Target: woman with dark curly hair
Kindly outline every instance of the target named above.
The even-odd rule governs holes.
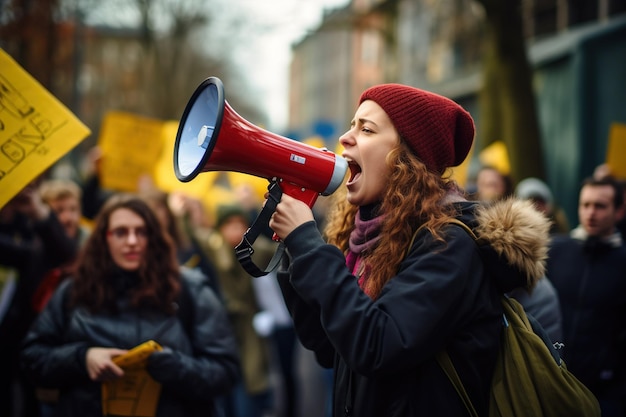
[[[448,98],[405,85],[385,84],[372,87],[363,92],[349,130],[339,140],[350,169],[345,198],[335,204],[325,229],[327,244],[317,229],[309,206],[283,193],[269,224],[286,246],[290,261],[287,271],[279,271],[279,283],[303,345],[314,351],[320,364],[334,368],[333,416],[467,416],[467,409],[437,360],[438,352],[447,352],[479,416],[487,416],[491,381],[498,352],[502,321],[501,295],[515,286],[531,287],[542,274],[547,240],[547,222],[531,205],[512,200],[484,207],[467,200],[445,169],[461,164],[469,153],[474,137],[474,123],[468,112]],[[481,238],[478,244],[457,220],[466,224]],[[493,278],[508,277],[507,282]],[[497,269],[506,273],[492,273]]]
[[[22,353],[22,364],[25,371],[38,386],[60,390],[55,412],[57,416],[102,416],[110,404],[105,401],[102,384],[125,378],[129,371],[115,362],[116,357],[145,342],[152,340],[162,348],[148,356],[145,369],[157,388],[155,416],[213,416],[213,399],[227,392],[238,378],[238,361],[235,342],[225,311],[203,276],[179,267],[172,241],[149,206],[140,198],[130,195],[116,195],[109,199],[97,217],[93,230],[80,255],[76,275],[62,283],[25,338]]]

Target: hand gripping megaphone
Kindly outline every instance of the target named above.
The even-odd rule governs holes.
[[[238,259],[253,277],[264,275],[276,267],[281,257],[277,254],[265,271],[259,271],[249,258],[253,252],[252,244],[260,232],[254,226],[268,221],[283,192],[313,207],[319,195],[331,195],[342,183],[347,171],[347,161],[340,156],[323,148],[317,148],[267,131],[250,123],[235,112],[225,100],[223,84],[218,77],[209,77],[198,86],[186,106],[179,124],[174,149],[174,168],[176,176],[181,182],[189,182],[202,172],[213,171],[234,171],[268,179],[269,197],[263,209],[236,249]]]

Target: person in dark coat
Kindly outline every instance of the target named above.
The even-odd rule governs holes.
[[[27,185],[0,210],[0,414],[10,416],[22,416],[35,417],[39,415],[34,386],[23,378],[18,366],[20,344],[29,327],[39,312],[33,305],[33,299],[48,270],[59,267],[72,260],[77,255],[78,244],[66,234],[63,226],[56,214],[42,199],[38,189],[42,178],[38,178]]]
[[[590,178],[584,181],[580,191],[578,211],[580,224],[567,235],[555,236],[550,245],[547,274],[558,293],[563,319],[564,358],[570,371],[594,393],[600,402],[603,416],[626,416],[626,359],[624,355],[626,348],[626,246],[616,226],[624,211],[623,193],[618,183],[609,177],[598,179]]]
[[[21,358],[24,371],[37,386],[60,390],[59,399],[55,409],[55,416],[78,416],[99,417],[103,415],[102,383],[123,379],[127,371],[113,362],[114,358],[149,340],[157,342],[163,349],[149,355],[145,368],[151,379],[161,386],[154,415],[158,417],[175,417],[212,416],[214,409],[213,399],[229,391],[240,375],[236,343],[223,306],[202,274],[178,266],[174,246],[154,213],[142,199],[134,196],[119,195],[111,198],[102,209],[79,260],[76,275],[63,281],[29,331],[24,341]]]
[[[321,365],[334,368],[333,417],[452,416],[469,415],[465,405],[437,361],[437,352],[447,351],[479,416],[487,416],[491,382],[500,343],[502,324],[501,296],[516,286],[532,288],[536,280],[543,275],[549,223],[530,203],[509,199],[489,205],[467,201],[445,170],[464,161],[473,143],[474,125],[471,116],[456,102],[432,93],[396,83],[375,86],[363,92],[349,130],[339,138],[349,169],[345,198],[337,202],[329,216],[324,239],[317,229],[312,211],[306,204],[283,193],[269,225],[284,242],[290,258],[276,275],[302,345],[313,351]],[[473,229],[482,242],[476,242],[465,229],[452,223],[456,218]]]

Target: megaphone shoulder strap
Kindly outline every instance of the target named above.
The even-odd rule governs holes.
[[[280,263],[285,249],[284,242],[280,242],[273,256],[265,270],[260,269],[254,262],[251,257],[254,251],[252,246],[261,232],[261,225],[268,224],[271,216],[274,212],[282,196],[282,190],[277,181],[271,181],[268,190],[269,194],[266,202],[261,211],[249,229],[244,234],[242,240],[235,248],[235,252],[238,260],[242,266],[248,273],[254,277],[260,277],[266,275],[276,269]]]

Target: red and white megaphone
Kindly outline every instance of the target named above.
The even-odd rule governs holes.
[[[283,192],[306,203],[312,207],[319,195],[330,195],[342,184],[347,170],[346,160],[332,152],[295,141],[267,131],[252,124],[237,114],[225,100],[223,85],[219,78],[211,77],[203,81],[194,92],[185,109],[180,122],[176,138],[174,153],[174,167],[177,178],[184,183],[190,181],[203,171],[234,171],[278,181]]]
[[[346,159],[324,148],[316,148],[267,131],[252,124],[237,114],[225,100],[223,85],[220,79],[211,77],[203,81],[194,92],[183,113],[177,132],[174,151],[174,166],[176,177],[183,182],[190,181],[203,171],[235,171],[268,179],[271,185],[270,196],[258,218],[244,236],[241,243],[235,248],[238,260],[250,274],[257,277],[264,275],[277,267],[282,255],[282,243],[266,270],[259,270],[249,257],[253,254],[252,244],[260,232],[255,227],[258,220],[267,222],[283,192],[313,207],[318,195],[331,195],[343,182],[348,166]]]

